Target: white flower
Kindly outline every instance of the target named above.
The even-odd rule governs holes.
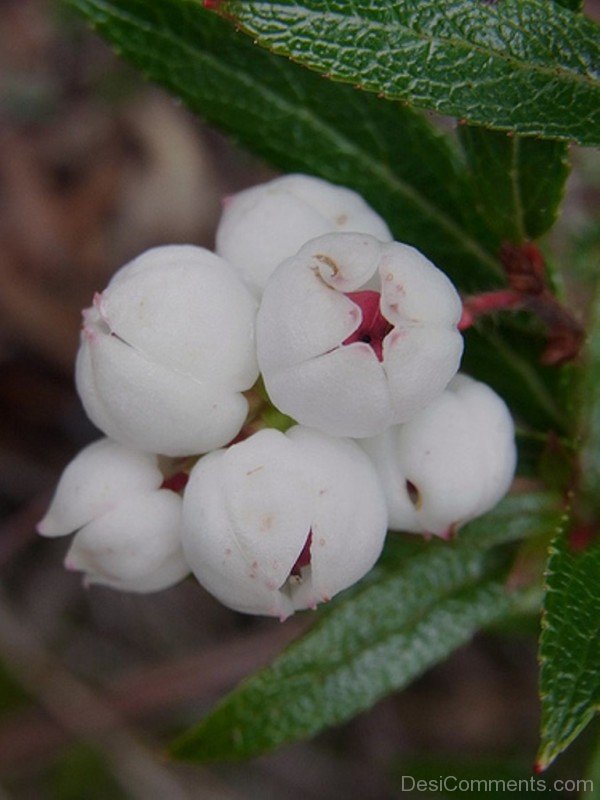
[[[461,314],[461,302],[449,279],[413,247],[393,242],[385,244],[368,235],[343,233],[324,235],[305,244],[297,254],[280,265],[267,284],[257,318],[258,361],[270,399],[279,409],[301,423],[338,436],[364,437],[376,435],[390,426],[407,420],[442,392],[458,369],[464,343],[456,327]],[[381,296],[372,287],[379,284]]]
[[[183,525],[183,544],[187,560],[201,584],[227,606],[242,612],[277,616],[284,619],[296,610],[315,606],[360,579],[374,564],[382,550],[387,524],[385,500],[373,466],[356,443],[297,426],[285,434],[271,429],[260,431],[243,442],[203,457],[194,468],[184,494]]]
[[[242,272],[247,282],[258,294],[262,292],[270,275],[281,262],[295,254],[307,241],[323,234],[338,231],[368,233],[383,241],[390,241],[392,237],[387,226],[380,216],[368,206],[356,192],[307,175],[294,174],[284,176],[241,192],[227,200],[216,235],[216,251]]]
[[[184,559],[181,544],[181,497],[167,489],[159,489],[164,480],[155,456],[134,451],[108,439],[101,439],[84,448],[69,464],[62,474],[48,512],[38,526],[38,533],[50,537],[63,536],[78,530],[65,559],[66,568],[86,572],[86,584],[97,583],[126,591],[149,592],[167,588],[181,580],[190,570]]]
[[[197,247],[172,245],[149,250],[119,270],[101,295],[96,295],[93,307],[84,312],[83,336],[76,364],[76,385],[89,418],[108,436],[134,448],[170,456],[196,454],[227,444],[240,430],[247,412],[247,402],[241,393],[252,386],[258,376],[254,339],[255,301],[232,267],[209,251]]]
[[[453,380],[446,391],[407,423],[394,427],[374,439],[362,440],[361,444],[374,461],[385,492],[390,516],[390,527],[395,530],[430,533],[446,538],[450,537],[460,525],[485,513],[502,498],[510,486],[516,466],[516,451],[513,422],[506,404],[494,391],[484,384],[459,374]]]

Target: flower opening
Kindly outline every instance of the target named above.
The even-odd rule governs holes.
[[[361,309],[362,319],[357,329],[342,342],[343,346],[359,342],[368,343],[375,353],[379,361],[383,362],[383,342],[386,336],[392,331],[394,326],[381,314],[380,305],[380,294],[372,289],[345,294]]]

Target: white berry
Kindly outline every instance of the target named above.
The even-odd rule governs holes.
[[[270,399],[279,409],[301,423],[337,436],[365,437],[376,435],[391,425],[406,421],[439,395],[458,370],[463,347],[462,338],[456,327],[461,314],[461,300],[448,278],[413,247],[397,243],[382,243],[370,235],[345,233],[329,234],[310,241],[277,269],[267,284],[257,318],[258,361]]]
[[[287,617],[296,610],[315,606],[357,581],[373,566],[381,551],[387,527],[385,500],[372,464],[356,443],[297,426],[285,433],[264,429],[243,442],[201,458],[192,472],[184,494],[183,543],[187,559],[198,580],[223,603],[241,612]]]
[[[383,241],[390,241],[392,237],[383,219],[354,191],[308,175],[292,174],[275,179],[267,183],[249,188],[227,199],[216,235],[216,251],[241,271],[248,284],[259,294],[264,290],[267,280],[278,265],[287,258],[294,255],[308,240],[329,232],[352,231],[371,234]]]
[[[65,559],[66,568],[85,572],[86,584],[97,583],[126,591],[149,592],[164,589],[178,582],[189,573],[181,546],[181,498],[172,491],[160,488],[164,480],[155,456],[136,452],[108,439],[102,439],[84,448],[64,470],[47,513],[38,526],[38,532],[51,538],[77,532]]]
[[[504,401],[489,387],[463,375],[457,375],[446,391],[407,423],[392,428],[375,438],[361,440],[361,444],[371,457],[377,469],[387,499],[391,529],[449,537],[464,523],[481,515],[495,506],[507,491],[513,478],[516,464],[516,451],[513,420]]]
[[[88,416],[109,437],[140,450],[174,456],[205,452],[229,442],[240,430],[247,412],[247,402],[241,393],[251,387],[258,376],[254,335],[256,303],[231,266],[203,248],[173,245],[149,250],[116,272],[106,289],[84,313],[83,335],[76,365],[76,385]]]

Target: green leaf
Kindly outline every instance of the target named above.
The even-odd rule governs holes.
[[[459,137],[471,169],[472,179],[479,209],[489,227],[495,231],[500,241],[519,243],[525,240],[538,238],[552,226],[556,218],[569,172],[568,145],[564,142],[530,139],[469,125],[459,126]]]
[[[516,434],[516,438],[518,453],[518,461],[517,474],[528,477],[534,477],[537,475],[538,465],[543,454],[546,441],[542,434],[531,434],[527,431],[517,429]]]
[[[587,800],[600,800],[600,735],[596,740],[594,749],[591,755],[590,763],[588,764],[585,778],[588,782],[583,791],[581,797]]]
[[[547,488],[558,493],[563,494],[571,488],[573,468],[576,458],[576,445],[567,437],[559,437],[554,434],[550,435],[539,432],[516,428],[516,438],[518,453],[518,461],[517,474],[521,476],[541,479]]]
[[[590,332],[586,349],[584,366],[581,372],[581,417],[580,436],[582,443],[580,459],[580,493],[590,515],[595,518],[596,523],[600,525],[600,292],[599,292],[592,310]]]
[[[564,142],[525,138],[508,133],[497,132],[470,125],[464,125],[459,128],[459,138],[471,169],[472,180],[480,211],[490,227],[497,233],[500,240],[516,243],[537,238],[551,228],[556,219],[569,173],[568,144]],[[573,11],[580,11],[582,3],[578,0],[558,0],[559,4]]]
[[[535,430],[545,432],[551,430],[561,433],[565,432],[566,422],[562,404],[561,371],[554,368],[540,366],[539,361],[546,340],[540,331],[532,330],[530,319],[517,315],[510,315],[500,323],[495,320],[483,320],[474,327],[466,332],[462,369],[474,377],[487,383],[504,398],[516,416]]]
[[[564,7],[573,11],[580,11],[583,6],[583,0],[555,0],[558,4]]]
[[[584,549],[579,552],[569,545],[567,524],[552,544],[547,569],[547,584],[540,642],[540,692],[542,704],[541,744],[538,758],[541,769],[547,767],[579,734],[588,724],[600,707],[600,505],[600,294],[595,302],[589,336],[582,366],[579,371],[580,457],[576,489],[573,493],[573,534],[582,534]]]
[[[467,526],[452,545],[437,542],[425,543],[416,537],[389,536],[384,556],[370,575],[321,614],[318,623],[306,635],[291,645],[271,666],[250,678],[231,694],[206,719],[175,742],[171,750],[175,756],[198,761],[237,759],[258,755],[286,742],[313,735],[324,728],[344,721],[372,705],[384,695],[401,688],[470,639],[478,629],[512,613],[518,594],[509,594],[502,584],[507,568],[506,550],[496,546],[553,529],[558,519],[555,500],[547,495],[530,495],[507,498],[493,512]]]
[[[551,545],[540,644],[540,691],[542,703],[542,736],[538,762],[540,768],[545,769],[578,735],[589,723],[600,706],[600,541],[581,552],[574,552],[570,549],[565,531],[561,531]]]
[[[239,140],[283,170],[308,172],[357,190],[385,218],[397,238],[419,248],[468,292],[500,283],[502,270],[493,254],[494,240],[478,216],[468,180],[459,154],[450,141],[417,112],[325,80],[299,66],[261,50],[219,18],[191,0],[161,0],[160,4],[141,0],[68,0],[90,23],[151,79],[163,84],[207,120],[234,134]]]
[[[334,79],[354,84],[364,89],[490,127],[592,145],[600,144],[600,84],[597,73],[600,49],[597,26],[592,21],[548,0],[504,0],[495,4],[463,0],[450,0],[441,4],[438,0],[402,0],[392,3],[375,0],[281,0],[277,2],[249,2],[245,0],[223,0],[216,5],[263,46],[290,57]]]

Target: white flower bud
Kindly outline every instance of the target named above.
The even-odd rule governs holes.
[[[84,448],[64,470],[47,513],[38,526],[38,533],[49,537],[63,536],[78,530],[65,559],[66,568],[86,572],[85,584],[98,583],[127,591],[149,592],[167,588],[181,580],[190,570],[184,559],[181,544],[181,497],[167,489],[159,489],[164,480],[155,456],[136,452],[108,439],[102,439]]]
[[[285,261],[273,274],[265,290],[257,320],[257,344],[259,364],[270,399],[279,409],[301,423],[338,436],[364,437],[376,435],[391,425],[406,421],[442,392],[458,369],[464,343],[456,327],[461,315],[461,302],[450,280],[416,249],[396,242],[385,244],[368,235],[345,233],[324,235],[305,244],[296,256]],[[380,285],[381,295],[372,290],[374,275]]]
[[[364,439],[360,442],[375,464],[386,496],[392,529],[418,533],[429,533],[445,538],[451,537],[460,525],[481,515],[495,506],[508,490],[516,468],[516,451],[513,422],[506,404],[491,388],[466,376],[457,375],[446,391],[407,423],[394,427],[372,439]]]
[[[368,233],[383,241],[390,241],[392,237],[383,219],[354,191],[311,176],[293,173],[243,191],[227,199],[216,236],[216,251],[241,271],[247,282],[258,294],[262,292],[270,275],[281,262],[295,254],[307,241],[323,234],[338,231]]]
[[[284,434],[272,429],[260,431],[243,442],[201,458],[192,472],[184,496],[183,521],[183,545],[188,562],[201,584],[227,606],[243,612],[276,616],[284,619],[298,609],[311,608],[359,580],[374,564],[382,550],[387,524],[385,500],[372,464],[356,443],[297,426]]]
[[[85,311],[82,340],[76,363],[76,385],[89,418],[108,436],[136,449],[172,456],[205,452],[229,442],[239,432],[247,412],[247,402],[241,393],[251,387],[258,376],[254,339],[255,301],[230,264],[201,247],[173,245],[151,249],[117,271],[104,292],[95,297],[93,307]]]

